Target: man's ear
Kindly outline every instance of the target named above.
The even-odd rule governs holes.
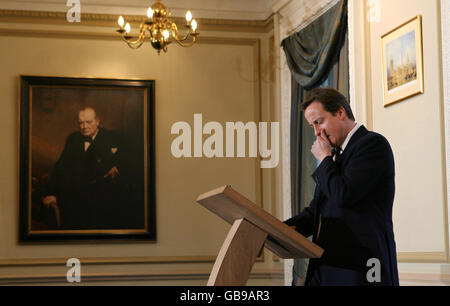
[[[338,117],[340,120],[344,120],[347,117],[344,107],[342,107],[338,109],[337,113]]]

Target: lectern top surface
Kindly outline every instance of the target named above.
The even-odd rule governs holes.
[[[230,186],[223,186],[200,195],[196,201],[232,225],[235,220],[244,218],[268,234],[268,238],[265,244],[267,248],[282,258],[317,258],[322,256],[324,250],[267,212],[235,190]]]

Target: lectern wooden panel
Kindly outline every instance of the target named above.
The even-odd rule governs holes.
[[[207,285],[245,285],[254,262],[259,251],[264,246],[282,258],[318,258],[322,256],[324,250],[249,200],[229,186],[224,186],[202,194],[197,198],[197,202],[216,214],[227,222],[233,225],[220,251]]]

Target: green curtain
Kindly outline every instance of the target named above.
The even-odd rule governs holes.
[[[318,87],[333,87],[349,98],[348,53],[347,22],[347,0],[342,0],[301,31],[283,40],[282,45],[284,49],[292,75],[291,127],[291,195],[292,215],[296,215],[312,200],[315,183],[310,177],[317,166],[317,162],[310,152],[311,147],[315,137],[313,131],[308,125],[301,110],[300,105],[311,89]],[[306,274],[307,260],[295,259],[293,273],[293,285],[299,284],[300,280],[304,280]]]

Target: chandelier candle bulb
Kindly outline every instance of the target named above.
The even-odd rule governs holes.
[[[129,23],[128,22],[125,26],[125,29],[126,33],[129,33],[131,29],[131,27]]]
[[[187,11],[186,15],[186,19],[188,23],[189,25],[189,23],[192,19],[192,15],[191,11]]]
[[[197,26],[197,22],[194,20],[196,19],[192,20],[191,25],[194,32],[196,31]]]
[[[150,20],[153,16],[153,11],[151,7],[149,7],[147,11],[147,15]]]
[[[124,23],[124,19],[121,15],[118,19],[118,23],[121,28],[123,28]]]

